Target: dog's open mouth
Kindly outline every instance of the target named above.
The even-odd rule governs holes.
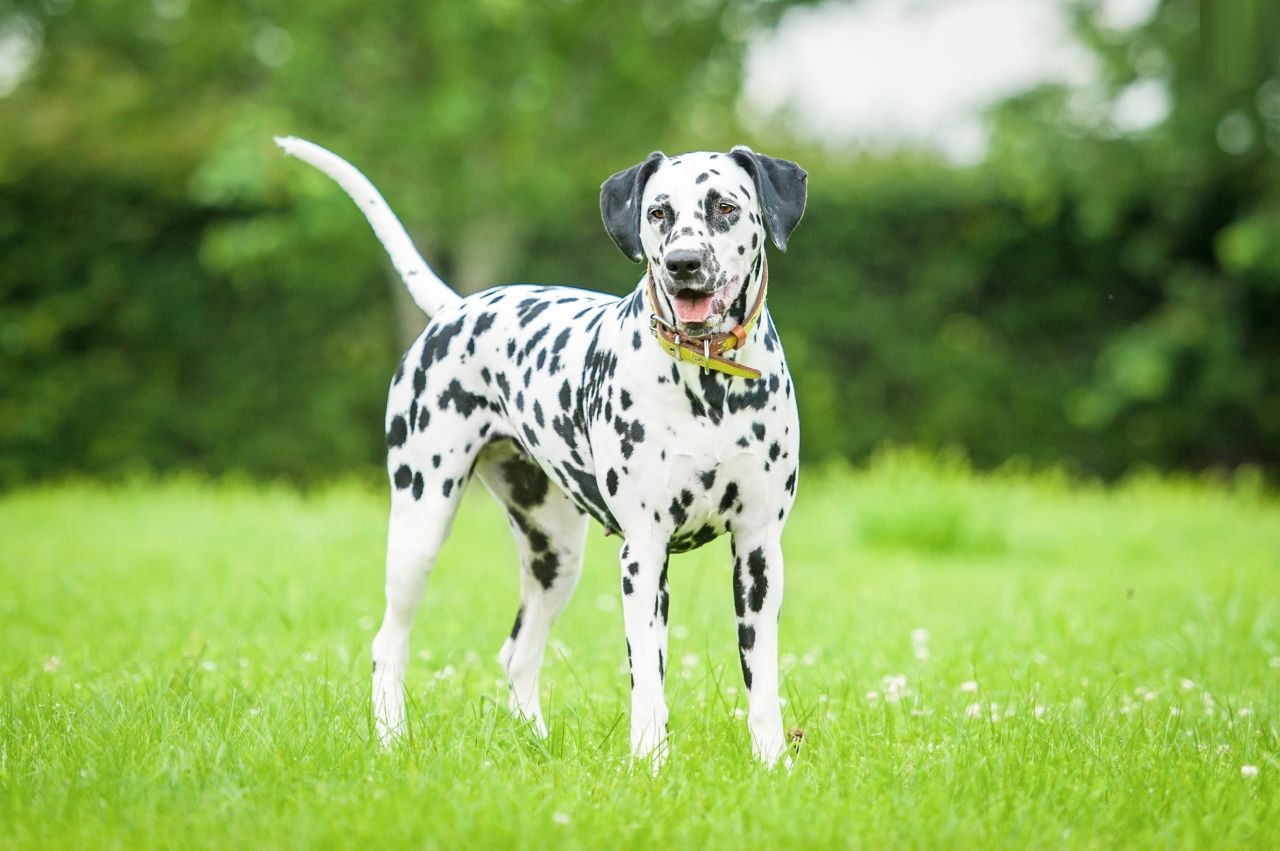
[[[733,294],[734,281],[732,280],[721,289],[711,292],[704,292],[687,288],[677,291],[671,298],[677,322],[682,325],[691,326],[705,326],[723,317],[730,305]]]

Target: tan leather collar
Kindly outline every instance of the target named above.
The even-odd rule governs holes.
[[[757,296],[743,323],[734,327],[731,331],[697,336],[682,335],[677,329],[658,315],[656,286],[651,269],[647,271],[647,295],[651,306],[650,328],[660,347],[675,360],[689,362],[704,368],[751,380],[761,378],[761,372],[726,358],[724,354],[744,345],[747,337],[758,322],[763,312],[768,280],[767,262],[762,254],[762,269],[761,282]]]

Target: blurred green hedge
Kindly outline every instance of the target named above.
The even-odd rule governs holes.
[[[991,151],[983,165],[958,169],[925,154],[860,155],[805,146],[776,128],[744,136],[733,110],[746,34],[773,21],[787,4],[698,3],[672,25],[662,3],[641,2],[627,19],[605,5],[531,11],[517,3],[394,4],[374,17],[347,0],[280,4],[270,19],[254,6],[163,3],[124,8],[0,5],[0,33],[26,32],[41,50],[15,91],[0,99],[0,456],[0,486],[59,475],[190,468],[307,480],[379,464],[384,389],[413,318],[366,223],[335,186],[274,150],[272,133],[305,134],[351,157],[378,183],[445,279],[473,287],[488,280],[568,283],[623,293],[639,278],[600,229],[595,193],[601,179],[656,149],[725,148],[738,142],[801,161],[811,172],[811,203],[787,254],[771,254],[771,302],[798,385],[806,459],[864,456],[883,443],[960,448],[982,466],[1019,458],[1110,476],[1138,466],[1197,468],[1251,464],[1280,469],[1280,75],[1268,58],[1225,80],[1205,67],[1191,0],[1164,0],[1150,23],[1123,35],[1100,30],[1087,3],[1079,5],[1079,35],[1100,57],[1104,91],[1083,107],[1081,93],[1047,86],[1006,101],[990,113]],[[1172,104],[1167,119],[1144,132],[1123,131],[1108,118],[1107,103],[1150,70],[1155,55]],[[332,33],[346,26],[359,35],[357,48],[336,50]]]

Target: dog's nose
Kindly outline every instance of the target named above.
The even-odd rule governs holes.
[[[677,280],[688,280],[701,270],[703,256],[702,252],[694,250],[676,250],[668,253],[664,262],[668,272]]]

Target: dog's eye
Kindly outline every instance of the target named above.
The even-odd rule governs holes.
[[[736,211],[737,207],[731,203],[723,202],[718,205],[719,212],[724,215],[729,215]]]
[[[665,210],[661,207],[654,207],[649,210],[649,217],[655,220],[663,220],[665,217]]]

